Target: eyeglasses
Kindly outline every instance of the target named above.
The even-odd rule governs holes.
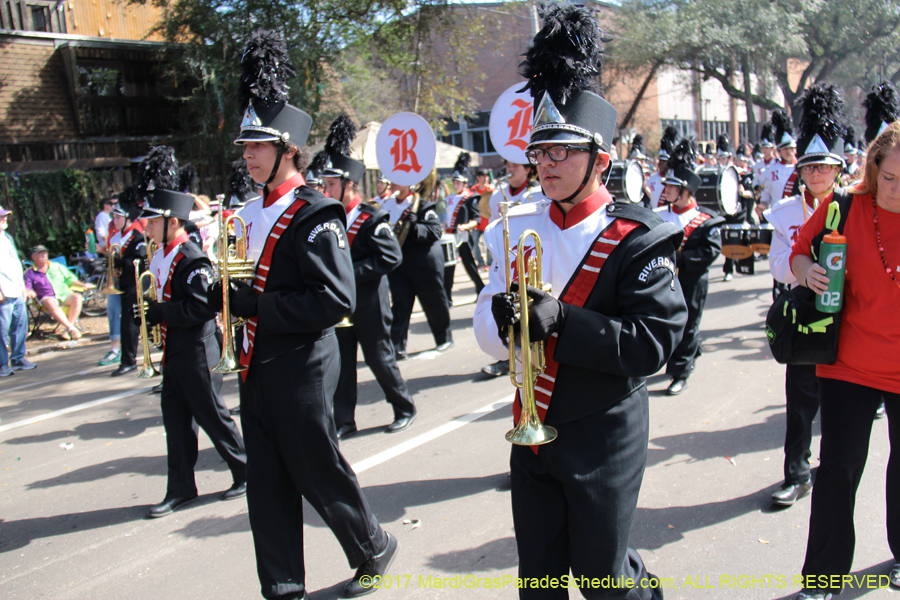
[[[814,173],[829,174],[835,169],[835,165],[823,164],[813,164],[809,165],[804,165],[799,168],[801,175],[810,175]]]
[[[556,145],[545,149],[539,148],[526,151],[525,155],[531,165],[539,165],[542,161],[546,154],[552,162],[562,162],[567,160],[570,150],[585,152],[589,152],[589,148],[583,146],[565,145]]]

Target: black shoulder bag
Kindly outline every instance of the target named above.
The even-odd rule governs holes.
[[[797,285],[780,295],[769,309],[766,320],[766,333],[770,348],[776,361],[783,364],[833,364],[837,357],[841,313],[823,313],[815,308],[815,292],[804,286]],[[840,207],[840,220],[837,230],[842,233],[848,216],[853,196],[843,190],[836,190],[833,197]],[[831,230],[826,226],[812,241],[813,256],[817,257],[823,236]]]

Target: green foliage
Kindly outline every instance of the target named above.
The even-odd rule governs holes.
[[[100,210],[100,201],[111,194],[113,185],[113,173],[109,171],[95,171],[89,172],[66,169],[58,171],[18,174],[0,173],[0,205],[12,210],[9,232],[13,237],[23,258],[27,258],[28,249],[37,244],[43,244],[48,247],[51,256],[63,255],[71,257],[85,249],[85,228],[93,228],[94,217]]]

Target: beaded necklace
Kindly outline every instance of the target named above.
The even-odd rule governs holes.
[[[887,263],[883,246],[880,235],[880,230],[878,218],[878,209],[877,202],[873,197],[873,214],[877,245],[884,268],[896,285],[900,288],[900,283],[894,275],[892,270]]]

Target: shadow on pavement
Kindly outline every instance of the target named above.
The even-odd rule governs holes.
[[[477,547],[461,550],[456,550],[441,554],[434,554],[430,556],[426,565],[431,568],[442,572],[470,574],[478,571],[501,570],[516,567],[519,563],[515,538],[511,536],[490,541]]]
[[[74,430],[59,430],[37,435],[19,437],[8,440],[4,443],[17,445],[48,442],[73,436],[83,441],[98,439],[116,439],[133,438],[143,433],[149,428],[163,425],[161,416],[155,416],[136,419],[119,419],[108,421],[86,423],[76,426]]]

